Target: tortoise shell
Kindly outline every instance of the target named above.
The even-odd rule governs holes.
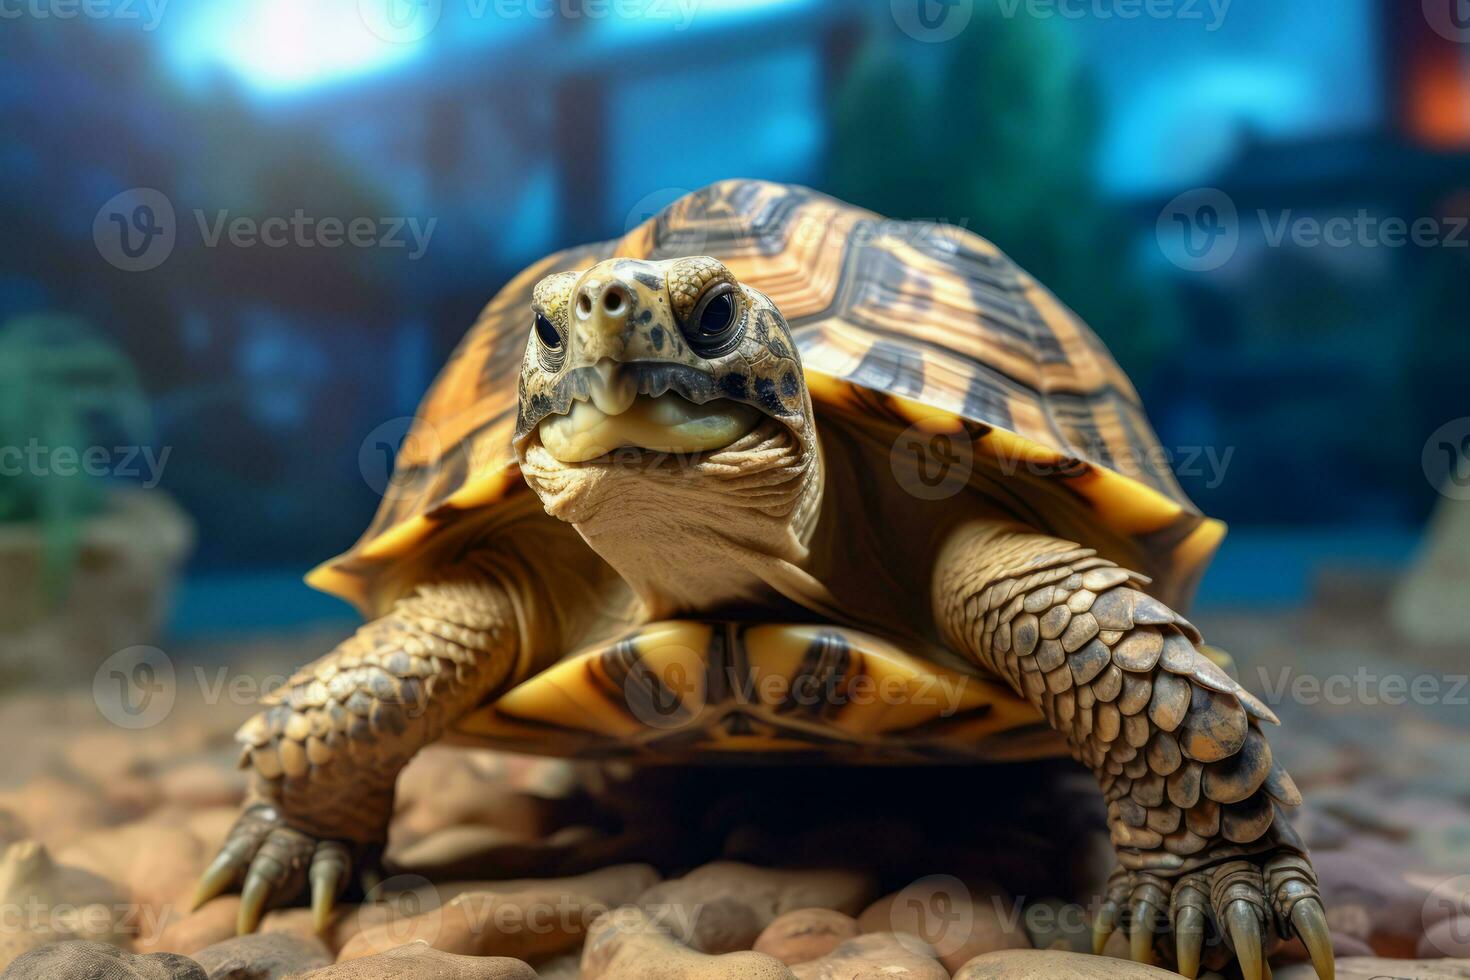
[[[1030,480],[1041,490],[1032,511],[1065,506],[1083,515],[1070,527],[1096,527],[1109,542],[1127,541],[1131,566],[1155,578],[1155,595],[1182,608],[1224,533],[1223,525],[1200,514],[1175,481],[1133,386],[1096,335],[1060,302],[986,240],[955,226],[891,221],[804,188],[732,179],[687,195],[621,238],[555,253],[524,270],[491,300],[433,384],[397,457],[395,473],[374,520],[354,548],[310,573],[309,583],[353,602],[367,615],[379,614],[409,581],[414,559],[450,537],[466,516],[529,493],[510,447],[517,416],[517,378],[531,325],[530,304],[534,284],[552,272],[585,269],[608,257],[666,258],[707,253],[723,261],[738,279],[769,296],[786,317],[798,345],[818,421],[826,412],[945,439],[967,451],[974,467]],[[1083,540],[1106,553],[1109,544]]]
[[[619,759],[661,762],[850,762],[917,764],[940,762],[1019,761],[1065,754],[1065,743],[1040,713],[1000,680],[976,675],[975,670],[926,658],[873,634],[833,625],[680,620],[651,623],[577,651],[455,723],[453,735],[510,751],[587,759]]]

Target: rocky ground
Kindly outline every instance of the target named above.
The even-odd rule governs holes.
[[[1088,957],[1089,907],[1111,863],[1092,777],[1066,763],[969,769],[622,771],[440,745],[423,753],[403,776],[384,880],[350,896],[324,935],[314,935],[304,908],[273,910],[255,936],[234,937],[235,896],[188,911],[195,880],[233,822],[244,790],[231,737],[260,687],[331,640],[314,636],[226,649],[179,651],[167,661],[174,677],[141,676],[160,699],[119,716],[100,673],[96,690],[13,692],[0,705],[5,748],[0,770],[0,962],[6,978],[464,978],[821,978],[1162,977],[1172,975],[1118,959]],[[1276,708],[1286,725],[1273,742],[1308,798],[1297,824],[1313,848],[1336,937],[1340,977],[1470,977],[1470,690],[1458,679],[1470,666],[1457,650],[1405,651],[1350,594],[1310,614],[1200,617],[1213,641],[1237,652],[1242,679]],[[1277,978],[1311,977],[1298,946],[1285,944],[1271,959]],[[1127,956],[1120,933],[1108,952]]]

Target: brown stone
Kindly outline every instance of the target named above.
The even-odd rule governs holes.
[[[109,945],[87,941],[66,941],[36,948],[17,958],[4,973],[6,980],[61,980],[65,978],[106,978],[110,980],[208,980],[204,969],[193,960],[172,953],[138,954],[130,953]]]
[[[709,955],[688,948],[672,937],[640,908],[624,907],[604,915],[594,924],[584,947],[581,969],[582,980],[759,980],[795,980],[795,976],[787,966],[773,957],[753,951],[734,952],[721,955]]]
[[[139,952],[170,952],[187,955],[235,936],[240,901],[238,895],[224,895],[210,901],[194,912],[184,914],[182,910],[175,911],[172,918],[151,927],[145,922],[134,942],[134,949]]]
[[[750,949],[761,932],[781,914],[803,908],[827,908],[854,916],[871,898],[874,886],[869,875],[845,870],[784,870],[759,868],[733,862],[716,862],[697,869],[680,879],[662,882],[645,891],[636,903],[673,931],[679,940],[700,952],[717,953]]]
[[[1470,957],[1470,918],[1462,913],[1441,920],[1429,926],[1424,935],[1418,941],[1416,955],[1423,958],[1445,957],[1466,959]]]
[[[32,949],[63,940],[86,940],[120,946],[128,945],[130,926],[126,893],[95,873],[55,861],[40,842],[29,839],[12,842],[0,855],[0,910],[7,914],[0,932],[0,968]]]
[[[830,909],[810,908],[797,910],[781,915],[763,930],[753,945],[753,950],[775,957],[790,966],[825,956],[846,941],[857,937],[860,931],[857,919]]]
[[[222,806],[237,807],[244,797],[246,786],[245,775],[241,771],[204,761],[196,761],[182,764],[165,770],[159,774],[156,780],[161,799],[166,802],[192,808]]]
[[[425,911],[404,918],[390,913],[386,921],[365,927],[342,946],[338,961],[365,958],[420,939],[439,951],[464,955],[512,957],[525,960],[552,956],[577,946],[591,922],[608,907],[594,898],[555,888],[543,888],[507,894],[479,891],[459,893],[440,905],[430,903]]]
[[[397,980],[537,980],[537,973],[525,962],[510,958],[457,955],[433,949],[423,942],[413,942],[376,955],[323,967],[301,975],[297,980],[381,980],[387,976]]]
[[[1124,960],[1051,950],[1005,950],[981,955],[964,964],[953,976],[953,980],[1056,980],[1063,978],[1070,980],[1178,980],[1178,974],[1169,971]]]
[[[322,941],[283,933],[257,933],[234,937],[199,950],[192,956],[207,972],[211,980],[277,980],[329,965],[334,959]]]
[[[1424,959],[1416,960],[1373,957],[1346,957],[1336,959],[1336,980],[1379,980],[1405,978],[1416,980],[1465,980],[1470,977],[1470,959]],[[1310,964],[1295,964],[1275,971],[1276,980],[1316,980],[1316,974]]]
[[[791,970],[799,980],[949,980],[949,972],[936,958],[932,947],[911,935],[888,933],[869,933],[843,943],[825,957],[797,965]]]
[[[90,870],[126,887],[136,902],[161,908],[187,905],[191,900],[197,880],[214,853],[183,824],[183,813],[159,811],[144,821],[89,832],[58,852],[58,861]]]
[[[951,970],[981,953],[1014,948],[1030,948],[1031,944],[1020,919],[1020,909],[1012,900],[989,885],[970,887],[952,876],[936,875],[921,879],[869,906],[858,919],[863,933],[892,932],[913,935],[930,945],[939,959]]]

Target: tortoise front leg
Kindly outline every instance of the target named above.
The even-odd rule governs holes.
[[[1134,960],[1150,962],[1158,924],[1174,932],[1180,973],[1195,977],[1209,925],[1233,948],[1246,980],[1260,980],[1269,936],[1301,936],[1322,980],[1334,977],[1331,941],[1314,871],[1304,846],[1279,810],[1302,801],[1291,779],[1274,760],[1259,723],[1279,724],[1273,713],[1204,654],[1196,628],[1143,591],[1148,581],[1079,546],[1006,523],[976,521],[953,532],[942,549],[934,576],[936,622],[953,648],[1009,681],[1067,740],[1073,755],[1096,773],[1106,800],[1111,836],[1119,861],[1094,930],[1097,951],[1126,917]]]
[[[514,605],[502,580],[472,562],[459,566],[398,602],[389,614],[364,626],[326,656],[299,670],[284,687],[264,698],[264,708],[241,727],[236,737],[243,746],[241,766],[252,771],[252,799],[198,885],[195,907],[243,880],[237,927],[242,934],[253,931],[266,907],[292,900],[309,883],[316,924],[321,929],[355,865],[384,844],[398,773],[415,753],[509,678],[519,645]]]

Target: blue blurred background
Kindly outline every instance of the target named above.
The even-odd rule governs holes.
[[[1402,568],[1438,499],[1425,441],[1469,409],[1470,13],[1458,0],[613,0],[12,0],[1,9],[0,320],[69,314],[100,347],[120,351],[147,411],[159,485],[192,517],[198,536],[169,620],[174,635],[202,635],[349,618],[348,608],[299,584],[305,569],[352,544],[378,503],[370,434],[395,430],[482,305],[521,267],[553,249],[620,234],[687,190],[733,175],[799,182],[896,217],[948,220],[996,241],[1093,325],[1135,381],[1191,497],[1233,529],[1200,602],[1302,604],[1333,570]],[[292,218],[315,229],[277,244],[230,235],[230,221]],[[359,242],[328,245],[329,220],[366,219]]]

